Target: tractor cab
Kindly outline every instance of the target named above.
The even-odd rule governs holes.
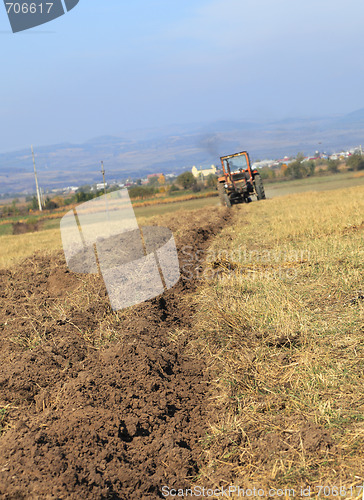
[[[251,184],[253,177],[250,165],[250,160],[247,152],[243,152],[232,155],[225,156],[220,158],[223,172],[226,184],[233,186],[237,189],[242,188],[244,184],[249,190],[253,191]]]
[[[237,154],[224,157],[221,157],[221,161],[224,174],[231,175],[232,180],[246,179],[248,177],[244,174],[248,173],[251,179],[251,171],[249,157],[247,152],[237,153]]]

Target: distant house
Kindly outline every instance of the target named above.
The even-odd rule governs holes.
[[[270,168],[276,164],[276,162],[275,160],[271,160],[267,159],[268,160],[257,161],[259,162],[254,162],[252,165],[253,168],[261,168],[268,167]]]
[[[203,178],[208,176],[212,174],[215,175],[217,170],[215,165],[211,165],[211,167],[204,170],[201,166],[198,170],[194,165],[191,170],[191,171],[195,178]]]
[[[164,174],[161,173],[155,173],[147,175],[147,179],[153,178],[155,177],[159,177]]]
[[[63,193],[73,194],[74,193],[78,190],[78,187],[74,186],[69,186],[67,187],[66,187],[62,189]]]
[[[304,162],[313,161],[317,159],[317,157],[305,157],[302,161]]]

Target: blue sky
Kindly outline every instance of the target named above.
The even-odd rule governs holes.
[[[0,82],[2,99],[0,105],[1,127],[0,152],[24,147],[65,142],[80,142],[99,135],[121,135],[127,130],[162,127],[175,123],[204,122],[219,120],[276,120],[288,117],[307,117],[345,113],[364,107],[364,37],[363,33],[364,7],[362,0],[304,0],[185,0],[178,2],[163,0],[82,0],[73,10],[55,21],[22,33],[12,34],[4,7],[0,6],[0,40],[2,69]]]

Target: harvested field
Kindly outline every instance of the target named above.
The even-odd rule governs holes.
[[[203,362],[189,355],[185,349],[188,339],[181,337],[171,342],[171,333],[177,328],[189,329],[194,308],[183,298],[195,288],[195,282],[183,276],[177,285],[161,297],[118,313],[111,311],[102,279],[98,276],[76,275],[68,271],[62,253],[58,252],[53,257],[36,255],[23,261],[18,267],[1,271],[0,356],[1,373],[0,378],[0,493],[3,498],[151,499],[160,498],[162,485],[187,487],[198,473],[202,450],[200,440],[208,431],[209,411],[209,382]],[[218,209],[174,214],[168,217],[168,224],[161,219],[161,225],[168,225],[174,233],[178,246],[188,245],[196,251],[205,248],[209,239],[220,231],[226,220],[226,210]]]
[[[111,311],[103,281],[96,276],[69,273],[60,251],[34,255],[0,273],[2,306],[0,314],[0,498],[162,499],[164,488],[227,488],[232,485],[263,492],[265,497],[283,497],[318,496],[320,485],[327,486],[320,496],[362,498],[364,429],[363,418],[364,317],[363,258],[364,199],[362,186],[347,189],[297,194],[225,209],[220,208],[179,211],[147,221],[172,229],[178,246],[182,276],[177,285],[162,296],[118,313]],[[51,230],[11,238],[26,242]]]
[[[203,256],[209,273],[195,295],[196,304],[195,329],[200,333],[197,342],[201,351],[218,372],[214,378],[215,410],[220,420],[210,433],[207,447],[209,460],[200,471],[200,481],[205,484],[235,484],[267,491],[281,489],[283,493],[269,496],[288,498],[294,496],[283,492],[293,489],[296,497],[302,497],[299,490],[311,488],[310,498],[363,498],[364,462],[363,374],[364,362],[364,185],[343,190],[297,194],[250,204],[236,214],[237,218],[219,233]],[[327,487],[319,496],[319,485]]]
[[[37,219],[37,227],[36,232],[20,232],[14,236],[13,225],[17,222],[31,226],[26,219],[18,221],[6,222],[0,225],[0,268],[11,266],[29,256],[38,250],[52,252],[62,248],[62,245],[59,226],[61,217],[57,211],[51,216]],[[161,204],[143,207],[138,207],[134,209],[135,214],[140,224],[149,225],[149,218],[162,217],[178,211],[191,211],[201,208],[207,208],[212,210],[221,205],[217,197],[206,197],[185,201],[176,201],[170,204]]]

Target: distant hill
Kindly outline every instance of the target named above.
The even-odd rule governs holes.
[[[219,162],[219,156],[244,150],[248,150],[252,159],[277,158],[282,156],[295,154],[300,151],[310,154],[317,150],[332,152],[364,143],[364,108],[343,116],[336,117],[308,119],[293,118],[271,123],[254,123],[231,121],[218,121],[210,123],[196,123],[171,126],[167,128],[139,130],[125,133],[124,137],[102,136],[91,139],[81,144],[62,143],[54,145],[38,147],[34,144],[39,181],[43,188],[52,188],[101,182],[100,161],[104,161],[107,179],[111,181],[124,179],[130,176],[134,178],[141,177],[153,172],[178,173],[195,165],[208,165]],[[34,178],[30,147],[19,151],[0,154],[0,193],[34,191]]]
[[[336,124],[339,126],[346,127],[351,127],[360,125],[364,126],[364,108],[362,108],[344,116],[340,117],[336,120]]]

